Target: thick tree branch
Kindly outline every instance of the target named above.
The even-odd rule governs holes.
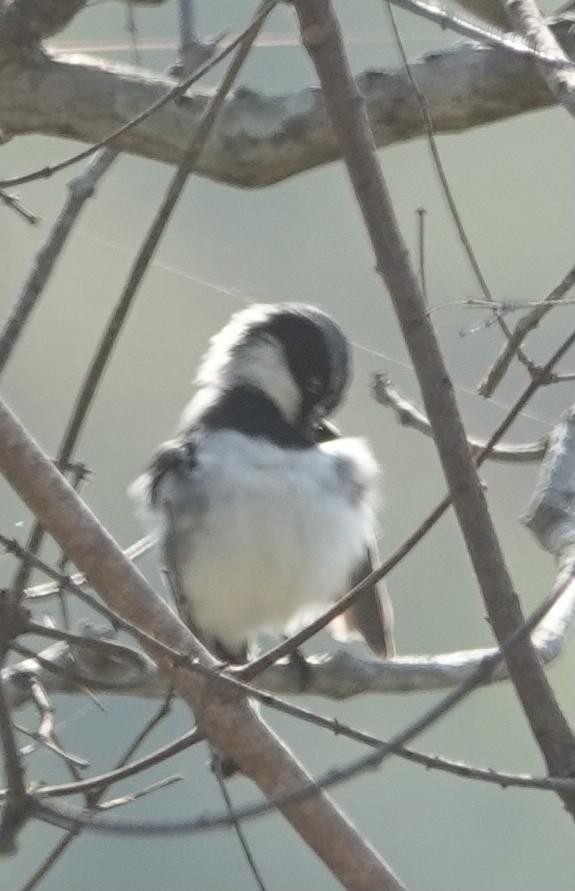
[[[569,65],[569,59],[563,52],[559,42],[533,0],[501,0],[501,5],[513,26],[522,34],[537,51],[546,54],[550,53],[565,59],[566,65],[564,69],[550,67],[542,64],[539,66],[541,74],[549,89],[561,104],[569,111],[571,115],[575,115],[575,73]]]
[[[136,69],[109,65],[87,57],[51,57],[38,51],[14,58],[0,69],[0,126],[5,138],[30,133],[65,137],[96,144],[170,91],[175,81]],[[240,186],[261,187],[339,158],[341,153],[326,114],[320,88],[312,87],[293,94],[270,98],[248,90],[239,90],[228,100],[197,169],[198,175]],[[411,66],[426,100],[436,133],[458,131],[552,105],[555,100],[538,75],[534,64],[509,52],[464,43],[449,51],[427,55]],[[209,98],[208,93],[198,91],[172,102],[114,141],[115,149],[176,165],[192,137]],[[383,147],[423,135],[421,115],[403,68],[365,72],[357,83],[366,100],[376,144]],[[568,34],[571,22],[565,21],[557,28],[567,49],[575,49],[575,36]]]
[[[86,0],[13,0],[9,3],[3,3],[0,12],[0,55],[4,53],[10,54],[16,47],[30,45],[60,32],[86,4]]]
[[[301,689],[301,676],[289,662],[277,663],[264,671],[252,682],[259,688],[275,694],[314,695],[339,700],[366,694],[399,694],[453,688],[467,680],[485,659],[495,654],[495,648],[479,648],[432,655],[406,655],[384,662],[341,651],[307,660],[308,676],[305,691]],[[60,641],[41,651],[36,659],[31,658],[2,669],[1,676],[10,708],[18,708],[30,701],[28,678],[36,676],[51,694],[59,692],[84,694],[86,686],[95,691],[147,698],[163,698],[169,690],[169,680],[159,673],[154,662],[139,650],[119,647],[117,653],[95,652]],[[575,582],[572,582],[532,635],[532,643],[541,661],[546,664],[560,656],[575,622]],[[507,664],[502,663],[485,683],[509,679]],[[90,636],[107,634],[89,629]]]

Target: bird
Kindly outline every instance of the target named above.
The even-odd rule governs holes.
[[[260,633],[291,635],[370,573],[377,525],[379,467],[364,439],[342,437],[329,419],[342,402],[351,378],[351,350],[343,331],[331,316],[310,304],[290,303],[253,304],[233,314],[228,323],[213,337],[197,372],[195,393],[183,412],[173,438],[162,444],[131,489],[149,514],[180,617],[217,658],[229,664],[243,663],[254,654]],[[362,638],[379,658],[394,656],[393,613],[387,588],[381,583],[369,587],[329,628],[337,639]]]

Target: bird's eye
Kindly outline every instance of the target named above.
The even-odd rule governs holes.
[[[322,388],[322,384],[320,379],[315,376],[311,376],[305,383],[305,391],[311,395],[316,396],[321,392]]]

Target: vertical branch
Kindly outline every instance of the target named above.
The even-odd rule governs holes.
[[[179,30],[180,34],[178,60],[171,73],[181,78],[187,77],[208,60],[215,52],[223,33],[205,41],[201,40],[198,34],[196,22],[196,9],[195,0],[178,0]]]
[[[453,389],[435,334],[426,313],[424,301],[396,220],[387,188],[380,169],[362,97],[358,90],[346,60],[340,29],[329,0],[293,0],[300,22],[303,42],[315,66],[323,89],[327,110],[340,145],[374,251],[378,270],[388,288],[417,376],[459,522],[496,637],[501,644],[523,623],[523,614],[507,569],[466,440]],[[529,640],[522,640],[507,658],[510,672],[534,734],[552,773],[561,776],[575,772],[575,741]],[[575,796],[565,794],[562,798],[575,817]]]
[[[3,687],[0,682],[0,739],[2,747],[5,772],[7,779],[7,797],[0,824],[0,855],[16,851],[15,838],[18,831],[25,821],[27,799],[24,778],[24,773],[15,739],[14,730],[9,709],[6,700]]]
[[[179,27],[180,37],[180,57],[186,73],[190,73],[193,68],[188,70],[187,66],[192,60],[189,55],[197,44],[197,34],[195,16],[195,9],[194,0],[178,0]]]
[[[423,297],[426,305],[429,303],[427,289],[425,263],[425,216],[427,211],[424,207],[420,207],[416,210],[418,217],[418,253],[419,279]]]
[[[16,742],[14,729],[8,703],[5,694],[3,682],[0,682],[0,738],[7,785],[7,796],[0,823],[0,854],[11,853],[15,851],[15,837],[26,819],[27,798],[25,784],[25,776]],[[11,598],[6,593],[1,597],[0,652],[0,669],[4,667],[12,639],[18,631],[18,615]]]
[[[418,84],[408,60],[390,0],[386,0],[385,6],[390,24],[409,83],[420,112],[425,131],[427,141],[439,182],[460,241],[473,273],[480,288],[486,300],[490,303],[495,302],[465,228],[446,174],[434,133],[433,123],[425,97]],[[509,340],[511,333],[504,318],[498,315],[497,322],[504,336]],[[518,356],[524,364],[528,364],[527,357],[519,350]],[[423,278],[422,285],[424,297],[427,297]]]

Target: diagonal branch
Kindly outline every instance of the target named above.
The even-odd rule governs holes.
[[[189,177],[194,172],[197,161],[202,155],[227,96],[267,16],[276,4],[276,0],[265,0],[242,36],[237,51],[217,90],[210,100],[201,116],[196,134],[186,148],[164,198],[156,214],[133,263],[126,283],[94,355],[81,386],[58,451],[57,461],[59,466],[66,466],[69,462],[85,424],[95,396],[135,299],[169,221]],[[36,522],[29,536],[28,549],[35,555],[38,551],[44,535],[40,524]],[[27,564],[24,560],[14,583],[15,591],[20,594],[27,583],[29,573]],[[99,153],[98,157],[115,157],[115,151],[109,149]]]
[[[68,196],[47,240],[36,256],[29,276],[0,332],[0,376],[10,358],[24,327],[36,305],[52,273],[75,223],[87,200],[93,195],[98,182],[113,161],[116,154],[110,151],[102,151],[92,158],[84,171],[70,182]]]
[[[575,266],[573,266],[547,296],[532,310],[520,319],[512,332],[510,337],[504,345],[502,350],[478,387],[478,393],[485,398],[491,396],[510,366],[522,343],[530,332],[534,330],[545,316],[575,284]]]
[[[501,0],[501,4],[511,22],[537,52],[553,55],[564,60],[565,66],[561,68],[552,67],[542,64],[538,66],[543,79],[554,96],[571,114],[575,116],[575,74],[571,67],[571,63],[533,0]]]
[[[0,402],[0,469],[40,521],[113,609],[162,643],[180,652],[187,653],[208,665],[214,665],[214,660],[148,585],[142,575],[130,564],[112,539],[4,404]],[[144,646],[169,676],[177,693],[192,706],[203,729],[212,743],[231,755],[245,774],[254,780],[268,797],[276,798],[308,785],[311,779],[239,697],[223,693],[219,685],[173,664],[149,642]],[[331,802],[325,793],[319,792],[315,797],[282,805],[282,813],[347,888],[369,891],[399,890],[403,887],[382,860]]]
[[[452,386],[415,275],[409,266],[408,253],[399,230],[377,159],[364,105],[345,59],[340,28],[328,0],[295,0],[304,43],[316,67],[323,88],[327,108],[340,144],[371,241],[379,271],[387,286],[417,374],[426,410],[434,429],[436,444],[468,551],[478,579],[496,637],[500,644],[522,625],[523,617],[488,511],[483,491],[467,445]],[[536,739],[552,773],[560,776],[575,773],[575,739],[555,698],[530,641],[523,639],[507,657],[512,678]],[[566,794],[561,797],[575,817],[575,796]]]

